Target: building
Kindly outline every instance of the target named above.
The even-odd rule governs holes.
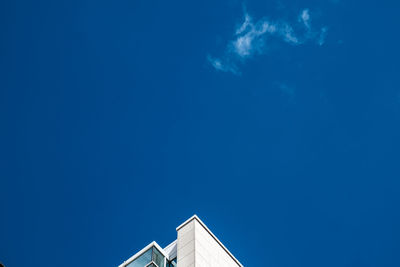
[[[166,247],[162,248],[154,241],[119,266],[120,267],[242,267],[242,265],[217,238],[198,217],[195,215],[176,228],[177,234],[177,239]]]

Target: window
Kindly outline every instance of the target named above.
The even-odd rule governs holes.
[[[157,264],[158,267],[164,267],[164,256],[159,252],[157,248],[153,247],[153,257],[152,259],[155,264]]]
[[[141,255],[126,266],[127,267],[164,267],[165,258],[157,248],[153,246],[148,250]]]
[[[177,259],[176,258],[171,261],[168,261],[167,263],[167,267],[176,267],[177,265]]]
[[[145,267],[150,261],[151,263],[152,257],[152,248],[151,248],[145,252],[140,256],[125,267]]]

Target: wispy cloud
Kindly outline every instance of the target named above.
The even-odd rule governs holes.
[[[311,20],[309,12],[309,9],[304,9],[301,13],[299,19],[299,21],[303,23],[308,30],[312,29],[311,28]]]
[[[233,38],[228,44],[224,52],[223,56],[216,58],[208,55],[208,60],[217,71],[230,72],[236,74],[240,74],[238,66],[250,58],[265,53],[268,48],[268,41],[273,39],[281,41],[290,45],[296,46],[304,44],[308,42],[313,42],[319,45],[323,45],[327,34],[327,27],[322,27],[316,30],[313,26],[311,16],[309,9],[302,9],[298,16],[297,22],[292,24],[287,21],[272,21],[265,18],[255,21],[246,11],[244,15],[244,20],[236,29]]]
[[[224,62],[221,61],[221,59],[215,58],[209,55],[208,55],[207,59],[210,64],[218,71],[226,72],[230,72],[234,74],[239,75],[240,73],[235,63],[231,62],[230,63],[226,61]]]
[[[306,29],[306,32],[304,38],[306,40],[315,40],[317,44],[321,46],[322,45],[324,44],[327,33],[328,28],[327,27],[323,27],[317,30],[312,28],[311,23],[311,18],[309,9],[304,9],[300,14],[298,20],[301,24],[303,24]]]
[[[285,23],[281,25],[279,29],[279,34],[283,39],[286,42],[293,45],[297,45],[302,43],[302,42],[296,35],[294,31],[293,27],[286,23]]]
[[[231,44],[236,54],[241,57],[247,57],[252,55],[252,54],[261,52],[265,41],[266,34],[271,34],[276,32],[276,26],[272,25],[265,21],[261,21],[255,24],[251,23],[251,19],[247,14],[246,20],[242,25],[237,31],[236,34],[237,38]]]
[[[326,27],[322,27],[324,28],[321,28],[318,39],[318,43],[321,47],[325,42],[325,39],[327,35],[328,28]]]

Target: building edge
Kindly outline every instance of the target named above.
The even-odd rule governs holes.
[[[190,218],[176,228],[176,231],[178,231],[186,225],[195,219],[210,235],[224,250],[235,262],[238,266],[243,267],[243,266],[233,255],[223,244],[211,231],[201,220],[196,214]]]

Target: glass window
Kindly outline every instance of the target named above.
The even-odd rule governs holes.
[[[153,247],[153,259],[154,263],[156,263],[158,267],[164,267],[164,256],[159,252],[157,248]]]
[[[177,265],[177,259],[176,258],[171,261],[168,261],[167,263],[167,267],[176,267]]]
[[[125,267],[143,267],[145,266],[152,261],[152,248],[151,248],[148,250],[132,262]]]
[[[126,266],[127,267],[164,267],[165,258],[157,248],[153,247],[152,247]]]

